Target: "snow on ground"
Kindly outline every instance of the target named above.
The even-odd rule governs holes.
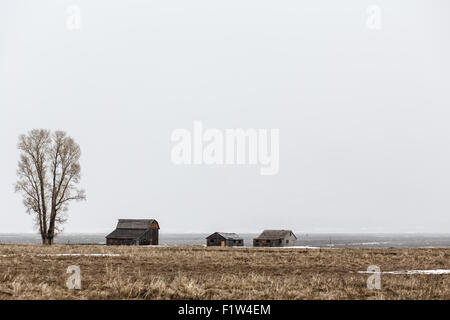
[[[286,247],[266,247],[264,248],[277,249],[321,249],[321,247],[305,246],[288,246]]]
[[[320,247],[306,246],[296,246],[278,247],[260,247],[242,246],[228,246],[223,248],[243,249],[255,248],[274,249],[321,249]],[[213,246],[209,247],[207,248],[216,248]],[[203,245],[203,247],[208,247],[205,245]],[[222,247],[218,246],[216,246],[220,248]]]
[[[450,270],[446,269],[436,269],[434,270],[410,270],[390,271],[383,271],[379,273],[383,274],[387,274],[404,275],[422,275],[420,274],[427,275],[437,275],[450,274]],[[378,272],[368,271],[358,271],[358,273],[374,274]]]
[[[85,256],[102,257],[117,257],[121,255],[119,254],[113,254],[95,253],[88,254],[72,253],[62,253],[60,254],[36,254],[36,256],[55,256],[59,257],[70,256],[82,256],[87,257]]]
[[[70,253],[62,253],[60,254],[37,254],[34,256],[41,257],[47,257],[52,256],[59,257],[63,257],[67,256],[72,257],[82,257],[80,256],[87,257],[91,257],[89,256],[96,257],[118,257],[121,255],[119,254],[114,254],[94,253],[90,254]],[[0,255],[0,257],[11,257],[16,256],[18,255],[12,254],[8,255]],[[25,256],[25,254],[21,254],[20,256]]]

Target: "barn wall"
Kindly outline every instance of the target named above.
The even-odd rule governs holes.
[[[262,240],[256,241],[258,240],[254,239],[253,244],[253,246],[258,247],[281,247],[283,246],[283,242],[282,239],[268,240]]]
[[[243,239],[239,239],[241,240],[241,242],[240,244],[237,240],[235,241],[231,240],[227,240],[226,243],[227,246],[243,246]]]
[[[221,242],[224,241],[226,241],[226,239],[221,236],[217,234],[215,234],[209,237],[208,236],[207,242],[207,246],[221,246]]]
[[[221,242],[223,241],[225,242],[225,246],[243,246],[243,239],[240,239],[241,241],[240,245],[237,240],[235,243],[232,239],[227,239],[223,237],[218,234],[213,234],[206,239],[206,245],[209,246],[221,246]]]
[[[159,230],[157,229],[149,229],[148,234],[148,244],[153,245],[158,245],[159,241]]]
[[[107,245],[135,245],[135,242],[131,239],[116,239],[108,238],[107,241]]]
[[[291,234],[290,234],[285,236],[285,237],[280,239],[262,240],[257,241],[257,239],[253,239],[253,246],[258,247],[284,247],[295,246],[295,236]]]
[[[289,240],[289,244],[286,244],[286,246],[295,246],[295,244],[296,238],[292,235],[287,239]]]
[[[158,245],[159,239],[159,234],[158,229],[149,229],[138,239],[137,240],[131,239],[123,239],[107,238],[106,240],[106,244],[109,245]]]

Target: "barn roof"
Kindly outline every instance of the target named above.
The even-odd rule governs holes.
[[[281,239],[291,234],[291,232],[296,239],[298,239],[297,238],[294,233],[290,230],[265,230],[255,239],[262,240],[276,240]]]
[[[141,237],[147,230],[148,229],[123,229],[125,228],[120,229],[118,228],[106,236],[106,238],[121,239],[137,239]]]
[[[244,239],[237,234],[235,233],[230,233],[218,232],[220,235],[227,239],[234,240],[241,240]]]
[[[234,233],[216,232],[207,237],[207,240],[210,236],[211,237],[216,234],[220,235],[221,236],[226,239],[231,240],[243,240],[243,238],[238,235],[239,234]]]
[[[149,228],[151,223],[156,222],[157,224],[156,220],[152,219],[119,219],[116,229],[147,229]]]
[[[137,239],[141,237],[149,228],[150,230],[150,225],[155,221],[158,225],[159,230],[159,225],[156,220],[152,219],[119,219],[116,229],[112,232],[106,236],[106,238],[123,239]]]

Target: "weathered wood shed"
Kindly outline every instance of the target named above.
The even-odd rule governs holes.
[[[294,246],[297,239],[294,233],[290,230],[264,230],[258,237],[253,239],[253,247],[281,247]]]
[[[160,227],[157,221],[153,219],[119,219],[116,229],[112,232],[106,236],[106,245],[158,245],[159,237],[159,231]]]
[[[216,232],[206,237],[206,245],[209,246],[242,246],[244,245],[244,241],[242,237],[241,237],[235,233]]]

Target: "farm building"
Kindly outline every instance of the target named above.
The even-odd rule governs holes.
[[[119,219],[116,229],[108,235],[106,237],[106,245],[158,245],[159,233],[160,228],[158,222],[153,219]]]
[[[234,233],[215,232],[206,238],[206,242],[207,246],[243,246],[244,242],[243,238],[242,238],[235,233]]]
[[[297,239],[294,233],[290,230],[264,230],[258,237],[253,239],[253,247],[281,247],[294,246]]]

